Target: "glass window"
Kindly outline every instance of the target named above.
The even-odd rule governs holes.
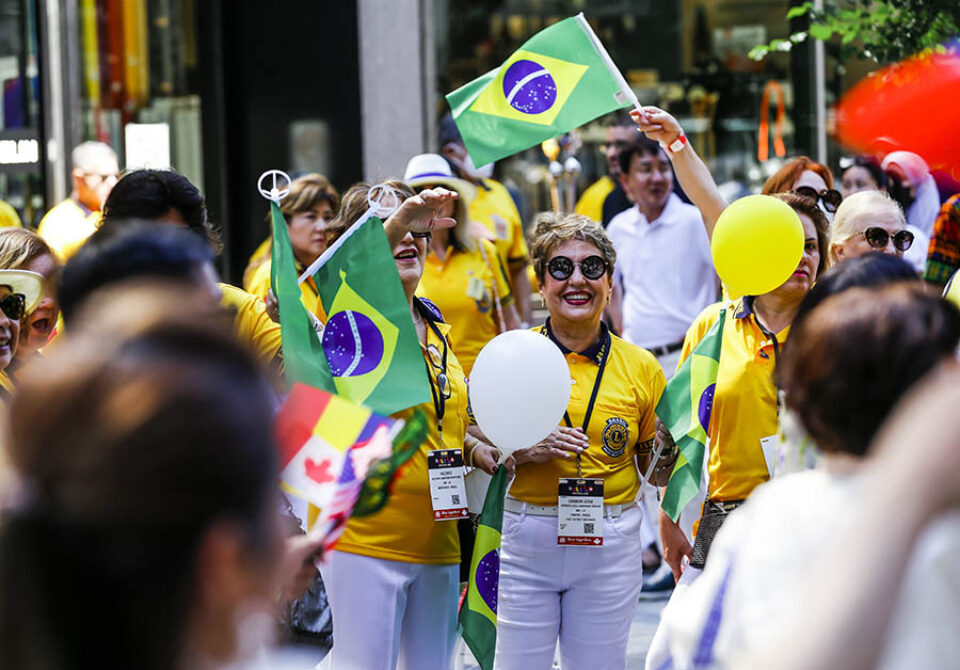
[[[81,61],[81,105],[83,117],[83,139],[103,141],[111,145],[121,158],[121,165],[127,167],[174,167],[203,190],[203,165],[195,0],[78,0]]]
[[[0,101],[0,225],[35,225],[44,211],[44,184],[41,148],[41,123],[38,75],[36,9],[35,0],[0,0]]]

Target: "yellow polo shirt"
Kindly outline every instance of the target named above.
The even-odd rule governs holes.
[[[648,449],[655,435],[655,409],[665,386],[665,376],[655,357],[649,352],[610,334],[604,324],[600,342],[582,353],[571,352],[558,343],[568,362],[573,383],[567,412],[573,427],[582,427],[584,419],[605,350],[610,348],[597,397],[587,430],[589,446],[581,455],[583,477],[588,478],[604,478],[604,504],[632,503],[639,491],[640,479],[636,458],[640,445]],[[557,505],[558,479],[578,477],[576,456],[558,458],[542,463],[525,463],[517,467],[515,480],[510,490],[511,497],[533,504],[549,506]],[[546,325],[533,329],[549,336],[549,319]]]
[[[260,298],[231,285],[221,283],[219,286],[222,292],[221,305],[231,311],[234,316],[234,331],[241,340],[248,343],[264,362],[269,363],[280,354],[281,346],[280,325],[269,318],[264,301]]]
[[[0,200],[0,227],[22,227],[22,223],[16,209],[6,202]]]
[[[479,247],[473,251],[463,252],[448,247],[443,263],[431,250],[426,257],[424,270],[416,294],[427,298],[439,307],[445,320],[451,327],[452,348],[468,377],[474,361],[485,344],[499,333],[499,318],[494,304],[493,289],[495,285],[503,308],[513,301],[506,273],[492,243],[484,240],[476,243],[483,246],[483,253]],[[476,299],[468,293],[472,277],[482,283],[482,297],[478,291]]]
[[[777,389],[773,379],[776,357],[789,334],[789,326],[776,334],[775,340],[764,333],[756,320],[750,299],[741,299],[733,303],[720,303],[709,306],[700,314],[688,330],[681,354],[681,364],[718,318],[721,309],[728,309],[723,332],[720,361],[709,433],[708,495],[712,500],[729,501],[746,499],[759,484],[768,480],[769,476],[761,444],[762,439],[778,434]]]
[[[583,215],[599,223],[603,221],[603,203],[609,193],[613,191],[615,184],[613,179],[608,176],[603,176],[585,190],[576,204],[574,213]]]
[[[427,439],[416,454],[405,464],[393,487],[384,510],[368,517],[351,517],[335,550],[377,558],[411,563],[455,565],[460,562],[460,545],[456,521],[434,521],[428,480],[427,453],[432,450],[462,448],[467,428],[467,390],[463,371],[453,351],[448,350],[447,371],[452,396],[445,403],[442,438],[436,428],[437,414],[432,401],[416,406],[427,415],[431,427]],[[445,343],[427,325],[427,344],[442,352]],[[445,339],[451,327],[441,322],[434,323]],[[391,415],[395,418],[406,419],[414,412],[413,408]],[[436,388],[436,370],[428,362],[426,366]],[[423,355],[427,361],[426,348],[421,344]]]
[[[69,197],[51,209],[42,219],[37,230],[38,235],[45,240],[58,257],[61,263],[66,262],[98,228],[100,223],[100,212],[89,210]]]
[[[248,260],[248,264],[244,271],[243,280],[243,289],[252,293],[251,284],[256,270],[265,263],[271,262],[272,246],[272,236],[269,236],[261,243],[253,253]]]
[[[524,233],[521,216],[511,195],[504,185],[494,179],[485,179],[477,186],[477,195],[469,206],[470,219],[481,223],[496,236],[495,247],[503,265],[512,272],[529,261],[529,252]]]
[[[271,287],[271,274],[272,262],[269,258],[254,271],[248,286],[247,292],[265,300],[268,291]],[[310,313],[317,313],[319,296],[316,286],[312,277],[305,282],[299,284],[301,292],[301,302]],[[297,262],[297,272],[302,273],[305,268]]]

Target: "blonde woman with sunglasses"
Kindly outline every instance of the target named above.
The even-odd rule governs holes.
[[[899,205],[882,191],[862,191],[851,195],[842,202],[838,208],[831,226],[829,256],[832,264],[871,252],[881,252],[903,257],[915,241],[915,234],[908,229],[904,215]]]
[[[37,306],[43,297],[44,281],[42,276],[33,272],[18,270],[0,270],[0,402],[6,403],[13,388],[13,384],[5,372],[15,358],[20,338],[20,328],[25,319]]]

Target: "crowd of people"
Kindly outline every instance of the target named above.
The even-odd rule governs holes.
[[[451,118],[441,121],[438,152],[411,156],[403,177],[337,190],[322,174],[299,175],[280,204],[299,273],[365,214],[373,196],[389,190],[394,204],[382,223],[421,348],[432,399],[393,416],[426,415],[429,436],[395,481],[383,511],[349,521],[334,550],[321,556],[317,538],[305,535],[278,486],[273,417],[286,392],[279,307],[271,287],[271,238],[252,254],[240,288],[221,282],[214,263],[223,246],[199,189],[174,170],[121,170],[108,146],[86,142],[73,152],[73,192],[45,216],[36,232],[15,225],[0,229],[0,388],[6,427],[0,465],[0,666],[46,670],[78,667],[221,667],[251,657],[273,638],[305,630],[319,640],[330,629],[302,615],[305,593],[325,592],[333,619],[332,648],[324,663],[336,670],[446,669],[458,639],[457,614],[473,530],[432,514],[427,453],[436,449],[461,450],[465,466],[491,474],[506,467],[512,479],[503,507],[494,666],[503,669],[594,668],[624,668],[634,610],[643,590],[673,591],[647,655],[646,668],[948,667],[956,651],[951,630],[960,620],[953,555],[959,486],[960,311],[940,294],[960,267],[960,195],[942,203],[927,164],[907,151],[844,161],[841,176],[804,156],[787,160],[761,189],[793,209],[803,228],[803,253],[792,276],[767,294],[730,297],[714,271],[709,242],[727,202],[674,116],[647,106],[611,120],[605,154],[610,172],[586,190],[574,213],[546,213],[525,224],[509,190],[471,160]],[[469,412],[468,379],[481,348],[501,332],[532,328],[562,352],[573,382],[564,420],[543,441],[504,460]],[[722,317],[722,338],[700,493],[673,519],[658,505],[680,456],[674,437],[656,415],[665,386]],[[596,546],[568,543],[561,532],[569,481],[597,486]],[[321,322],[326,319],[313,278],[301,283],[301,304]],[[546,317],[535,321],[531,292],[537,292]]]

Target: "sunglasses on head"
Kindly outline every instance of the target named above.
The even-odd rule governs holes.
[[[801,186],[794,189],[794,193],[803,197],[809,198],[815,201],[819,200],[823,203],[824,209],[831,213],[835,213],[843,199],[842,193],[834,189],[829,189],[818,192],[814,188],[807,186]]]
[[[878,227],[870,227],[858,234],[862,234],[871,248],[881,250],[886,248],[890,239],[892,238],[895,249],[901,252],[907,251],[911,246],[914,240],[914,234],[907,230],[901,230],[892,235],[885,229]]]
[[[25,295],[17,293],[12,293],[0,298],[0,309],[6,317],[12,320],[21,320],[25,314]]]
[[[551,277],[560,281],[568,279],[572,275],[575,268],[579,267],[582,274],[586,279],[595,280],[601,278],[607,272],[608,264],[604,258],[598,255],[591,255],[578,262],[574,262],[570,258],[563,256],[556,256],[547,263],[547,270]]]

